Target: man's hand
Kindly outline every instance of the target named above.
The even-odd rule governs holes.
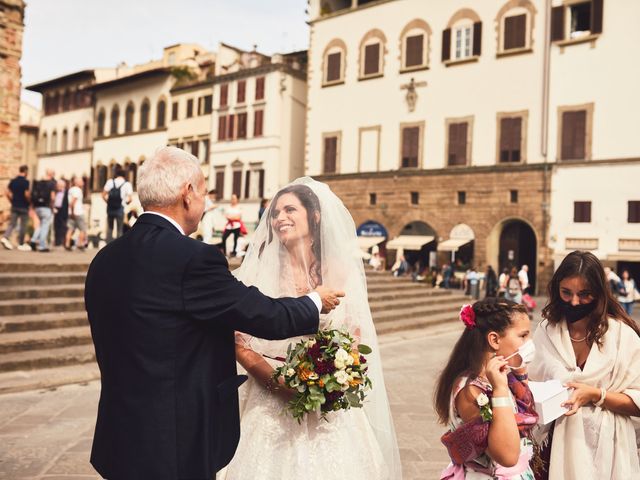
[[[342,291],[338,291],[322,286],[318,286],[315,290],[320,296],[322,304],[322,308],[321,313],[326,314],[330,312],[337,306],[340,304],[339,298],[345,296],[345,293]]]

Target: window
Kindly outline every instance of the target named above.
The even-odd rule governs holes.
[[[377,204],[377,194],[375,193],[370,193],[369,196],[369,205],[373,205],[372,206]]]
[[[83,143],[82,147],[86,149],[90,147],[91,145],[91,138],[90,125],[86,124],[84,128]]]
[[[552,8],[551,23],[551,41],[564,41],[579,40],[586,37],[589,38],[602,32],[603,22],[603,0],[591,0]]]
[[[216,171],[215,180],[215,187],[217,195],[220,199],[224,198],[224,171],[222,170],[220,171]]]
[[[54,131],[51,136],[51,145],[50,152],[52,153],[56,153],[57,151],[58,146],[57,145],[57,131]]]
[[[226,138],[227,124],[226,126],[227,120],[227,116],[223,115],[220,115],[218,121],[218,140],[225,140]]]
[[[160,100],[157,105],[156,124],[156,128],[161,128],[165,127],[166,106],[166,102],[164,100]]]
[[[518,190],[510,190],[510,203],[515,204],[519,203],[518,202]]]
[[[207,95],[203,97],[202,96],[203,104],[203,109],[201,114],[204,115],[212,113],[212,106],[213,96],[211,95]]]
[[[227,106],[228,102],[228,84],[224,84],[220,85],[220,94],[219,107],[223,107]]]
[[[235,128],[234,130],[235,124],[235,116],[233,115],[228,115],[227,119],[227,134],[226,136],[228,140],[233,140],[235,137]]]
[[[48,137],[46,132],[45,132],[42,134],[40,147],[40,153],[47,153],[48,143]]]
[[[383,32],[377,29],[373,29],[366,33],[361,40],[359,47],[359,78],[362,79],[381,76],[384,70],[383,63],[385,50],[386,38]]]
[[[111,116],[110,133],[112,135],[117,135],[118,133],[119,112],[119,108],[118,105],[114,105],[111,112]]]
[[[241,198],[242,170],[235,170],[234,172],[233,170],[232,183],[232,194],[236,195],[239,198]]]
[[[193,117],[193,99],[188,99],[187,102],[186,118],[190,118]]]
[[[323,173],[337,173],[338,140],[338,135],[328,135],[324,137],[323,146]]]
[[[460,27],[454,30],[454,43],[455,47],[454,52],[454,59],[462,59],[466,58],[471,57],[472,47],[472,26],[463,26],[465,27]]]
[[[190,153],[196,157],[198,158],[199,156],[199,141],[195,140],[194,141],[190,141],[189,144]]]
[[[132,132],[133,128],[134,107],[132,103],[129,103],[126,108],[125,113],[125,133],[127,133]]]
[[[640,223],[640,201],[628,201],[628,223]]]
[[[507,118],[509,117],[500,119],[500,146],[499,159],[500,163],[504,163],[521,162],[522,129],[522,118],[518,117]]]
[[[561,160],[580,160],[586,158],[586,123],[587,113],[584,109],[579,111],[566,111],[562,113]]]
[[[466,204],[466,192],[464,191],[458,191],[457,194],[457,201],[458,205],[462,205]]]
[[[177,120],[178,118],[178,114],[179,106],[178,102],[173,102],[172,105],[172,120]]]
[[[80,127],[76,126],[73,131],[72,136],[72,144],[71,149],[74,150],[78,150],[80,145],[80,133],[79,128]]]
[[[574,223],[591,223],[591,201],[575,201],[574,204]]]
[[[255,94],[255,100],[263,100],[265,95],[265,77],[258,77],[257,79],[256,77]]]
[[[462,9],[455,13],[451,18],[446,29],[442,32],[442,60],[447,65],[454,62],[472,59],[481,55],[482,23],[479,16],[473,11],[469,9]]]
[[[259,180],[258,197],[260,198],[264,198],[264,188],[265,174],[265,170],[263,169],[258,170],[259,176]]]
[[[202,140],[203,151],[203,155],[202,160],[205,163],[209,163],[210,147],[210,141],[208,138]]]
[[[508,50],[521,48],[525,48],[526,44],[526,29],[527,14],[521,14],[519,15],[509,16],[504,19],[503,50]]]
[[[97,121],[97,136],[99,137],[103,137],[105,133],[105,117],[106,117],[104,109],[101,109],[98,114]]]
[[[263,132],[264,110],[255,110],[254,115],[254,132],[253,136],[256,137],[261,137],[263,134]]]
[[[365,46],[364,59],[364,67],[363,76],[368,76],[377,75],[380,71],[380,43],[376,43]]]
[[[447,161],[449,166],[454,166],[467,165],[469,159],[467,157],[469,149],[468,146],[468,141],[469,122],[452,122],[448,124],[448,136]]]
[[[245,179],[244,198],[246,198],[246,199],[250,198],[250,186],[251,172],[252,171],[248,170],[245,173]]]
[[[71,104],[71,94],[67,89],[64,94],[62,98],[62,110],[67,112],[70,108]]]
[[[425,34],[419,34],[406,37],[405,42],[405,47],[404,68],[408,69],[422,66],[426,64],[425,53]]]
[[[403,127],[402,130],[401,162],[401,168],[417,168],[419,164],[420,144],[420,126],[410,126],[408,127]]]
[[[341,62],[342,52],[337,52],[327,56],[327,64],[326,79],[326,83],[336,82],[341,80]]]
[[[67,151],[68,147],[68,133],[66,128],[62,130],[61,143],[61,150],[59,151],[63,152]]]
[[[237,114],[237,138],[246,138],[247,136],[247,114],[248,113],[245,112]]]
[[[149,101],[145,99],[142,104],[140,112],[140,130],[147,130],[149,127],[149,123],[150,105]]]
[[[419,203],[419,192],[410,192],[410,201],[411,205],[418,205]]]
[[[237,103],[245,103],[246,99],[246,82],[245,80],[241,80],[237,82]]]

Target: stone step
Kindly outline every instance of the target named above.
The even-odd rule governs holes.
[[[92,344],[86,344],[67,347],[44,350],[37,350],[16,352],[0,354],[0,372],[6,372],[20,370],[29,370],[80,364],[88,363],[95,361],[95,352]]]
[[[10,315],[0,317],[0,333],[4,333],[45,330],[51,329],[84,326],[88,325],[88,320],[85,310],[71,312],[59,312],[35,314],[23,315]]]
[[[412,283],[385,284],[380,284],[368,285],[367,288],[369,294],[376,293],[383,293],[391,291],[400,291],[404,292],[417,291],[423,292],[431,290],[440,290],[438,289],[433,289],[424,285],[419,283],[411,282]]]
[[[452,296],[458,296],[451,291],[440,289],[427,288],[407,290],[390,288],[385,291],[377,290],[368,294],[369,302],[381,301],[386,300],[391,300],[399,298],[413,299],[418,298],[440,298]]]
[[[66,285],[70,284],[81,285],[85,284],[86,273],[82,272],[54,273],[42,273],[28,272],[26,273],[0,273],[0,286],[10,286],[8,287],[27,286],[54,285]]]
[[[95,362],[66,366],[39,369],[35,370],[21,370],[9,371],[0,373],[0,394],[13,393],[32,390],[51,389],[63,385],[84,383],[96,380],[100,378],[100,370]]]
[[[85,307],[84,300],[81,296],[76,298],[54,298],[45,300],[39,299],[5,300],[0,301],[0,317],[12,315],[21,315],[38,314],[60,312],[71,312],[84,311]]]
[[[375,324],[377,325],[382,323],[413,318],[425,318],[436,315],[445,314],[450,314],[453,318],[457,318],[460,308],[461,307],[448,304],[438,304],[434,305],[428,304],[427,305],[409,306],[405,308],[386,311],[375,312],[372,316]]]
[[[392,300],[379,300],[377,298],[370,302],[370,307],[372,314],[379,312],[391,310],[397,310],[409,307],[416,307],[436,305],[449,308],[453,310],[457,309],[459,311],[461,304],[462,306],[460,297],[449,295],[442,296],[436,296],[432,297],[426,296],[415,298],[396,298]]]
[[[376,331],[379,336],[390,333],[407,330],[420,329],[448,323],[455,325],[458,320],[457,313],[449,313],[445,312],[443,313],[426,316],[408,318],[375,324]]]
[[[0,354],[36,350],[54,349],[91,343],[92,339],[89,326],[82,326],[80,327],[72,327],[53,329],[38,331],[29,331],[6,333],[0,335]]]
[[[14,262],[0,263],[0,273],[21,273],[32,272],[45,273],[80,272],[86,273],[89,267],[89,263],[84,262],[72,263],[50,263],[34,261],[35,262]]]
[[[84,291],[84,284],[78,284],[76,285],[62,285],[27,287],[29,286],[7,287],[0,290],[0,301],[5,300],[40,299],[61,298],[74,298],[83,297]]]

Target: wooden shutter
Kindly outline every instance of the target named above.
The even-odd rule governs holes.
[[[472,54],[475,56],[481,56],[482,30],[482,22],[477,22],[473,24],[473,50]]]
[[[574,203],[574,223],[587,223],[591,222],[591,201],[578,201]]]
[[[247,136],[247,114],[248,113],[245,112],[237,114],[237,138],[246,138]]]
[[[451,123],[449,126],[449,156],[448,161],[449,165],[466,165],[467,161],[467,138],[468,124],[465,122],[461,123]]]
[[[245,173],[245,179],[244,198],[246,199],[250,198],[250,186],[251,172],[252,171],[248,170]]]
[[[199,141],[196,140],[189,143],[191,144],[190,147],[191,151],[190,153],[196,157],[199,157]]]
[[[562,119],[561,146],[561,160],[571,159],[573,154],[573,132],[575,129],[573,112],[563,112]]]
[[[331,137],[325,137],[324,142],[324,173],[335,173],[337,165],[337,139],[336,135]]]
[[[165,101],[160,101],[157,105],[156,127],[157,128],[161,128],[165,126],[165,115],[166,105]]]
[[[177,120],[178,118],[178,102],[173,102],[172,105],[172,120]]]
[[[405,55],[405,68],[420,66],[423,64],[423,57],[424,35],[421,34],[419,35],[410,36],[406,38]]]
[[[524,48],[526,45],[526,21],[527,15],[523,14],[521,15],[511,16],[505,18],[504,31],[504,50],[519,48]]]
[[[254,113],[254,137],[259,137],[263,135],[263,121],[264,111],[262,110],[256,110]]]
[[[420,127],[407,127],[402,129],[402,155],[401,164],[402,168],[414,168],[418,167],[418,161],[420,142]]]
[[[640,223],[640,201],[628,201],[628,223]]]
[[[603,0],[592,0],[591,11],[591,34],[597,34],[602,33],[603,25]]]
[[[509,118],[502,118],[500,125],[500,162],[505,163],[510,161],[510,153],[511,147],[510,143],[511,137],[511,129],[512,125]]]
[[[221,115],[220,117],[219,115],[218,130],[218,140],[225,140],[226,136],[227,124],[226,125],[227,118],[225,115]]]
[[[258,195],[260,198],[264,198],[264,187],[265,175],[265,171],[266,170],[263,169],[259,170],[259,176]]]
[[[217,197],[221,199],[224,198],[224,171],[220,171],[216,172],[216,183],[215,185]]]
[[[442,61],[448,61],[451,56],[451,29],[444,29],[442,36]]]
[[[574,111],[564,112],[562,116],[561,155],[561,160],[585,159],[586,155],[586,111]]]
[[[365,46],[364,58],[364,75],[370,75],[375,74],[379,72],[380,47],[380,43],[376,43],[369,45]]]
[[[238,198],[242,198],[241,197],[242,171],[240,170],[234,170],[233,173],[232,190],[232,194],[235,194]]]
[[[186,118],[191,118],[193,115],[193,99],[189,99],[188,101],[187,99],[187,107]]]
[[[564,34],[565,12],[565,7],[563,6],[552,7],[551,18],[551,41],[557,41],[564,40],[565,36]]]
[[[228,115],[227,126],[227,134],[226,138],[230,140],[232,140],[235,138],[234,133],[235,133],[234,129],[235,125],[235,116],[233,115]]]
[[[500,136],[500,162],[519,162],[521,158],[521,137],[522,119],[519,117],[515,117],[511,118],[505,118],[501,119]]]
[[[256,78],[256,89],[255,98],[256,100],[260,100],[264,99],[264,97],[265,77],[260,77]]]
[[[220,101],[219,106],[227,106],[228,98],[228,84],[224,84],[220,86]]]
[[[336,52],[327,56],[327,74],[326,83],[340,80],[341,76],[341,52]]]
[[[246,92],[246,80],[242,80],[237,82],[237,103],[243,103],[245,102]]]

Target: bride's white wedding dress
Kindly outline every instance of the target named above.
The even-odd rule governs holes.
[[[305,186],[313,192],[315,207],[307,206],[309,210],[319,209],[321,220],[314,234],[316,258],[321,257],[322,285],[347,292],[339,307],[321,319],[321,328],[340,328],[348,330],[374,351],[367,356],[373,387],[366,398],[364,407],[328,413],[325,421],[315,414],[307,415],[300,424],[285,409],[285,401],[251,378],[240,388],[241,408],[241,438],[234,458],[225,471],[225,480],[285,480],[301,478],[313,480],[341,479],[358,480],[400,480],[402,476],[397,444],[383,378],[378,344],[368,304],[366,282],[362,261],[359,255],[353,219],[342,203],[326,185],[306,177],[295,181],[292,185]],[[300,289],[296,288],[287,252],[271,228],[272,210],[281,191],[274,199],[257,229],[252,243],[242,265],[234,274],[247,285],[253,285],[272,297],[300,295]],[[239,334],[240,343],[262,355],[274,367],[280,363],[270,358],[284,357],[289,344],[297,342],[299,338],[282,341],[269,341]]]

